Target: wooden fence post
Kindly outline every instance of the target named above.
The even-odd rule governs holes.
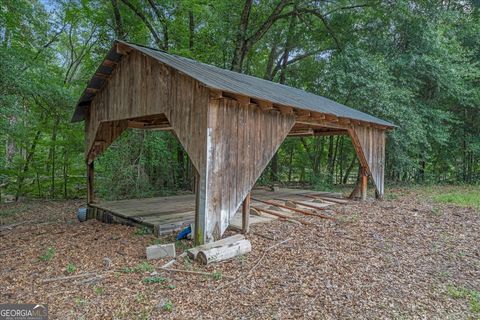
[[[368,180],[367,169],[364,167],[362,167],[361,170],[361,199],[362,201],[366,201],[367,197],[367,186]]]
[[[249,225],[250,207],[250,203],[251,193],[249,192],[246,197],[242,205],[242,232],[243,234],[247,234],[249,231]]]
[[[94,163],[93,161],[90,163],[87,162],[87,204],[93,203],[95,199],[94,192]]]

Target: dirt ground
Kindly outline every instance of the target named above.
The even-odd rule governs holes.
[[[308,226],[282,221],[252,226],[251,240],[253,251],[248,255],[226,262],[205,267],[187,259],[180,259],[172,268],[208,272],[212,276],[167,272],[158,269],[169,260],[145,261],[145,247],[156,242],[155,238],[131,227],[103,224],[96,221],[76,222],[76,211],[84,201],[35,201],[0,205],[0,216],[4,225],[0,227],[0,303],[45,303],[49,305],[50,319],[380,319],[480,319],[480,213],[477,209],[436,203],[416,190],[395,190],[386,191],[391,195],[383,201],[334,206],[336,221],[305,216],[304,221],[311,222]],[[46,279],[73,275],[79,278],[45,282]],[[190,244],[184,241],[177,244],[178,254]],[[26,222],[6,229],[7,224]],[[82,276],[88,272],[93,273],[88,277]],[[274,244],[280,244],[267,251]]]

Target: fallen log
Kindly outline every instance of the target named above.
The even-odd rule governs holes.
[[[246,238],[243,234],[237,234],[220,240],[217,240],[219,241],[209,243],[189,249],[187,252],[189,258],[193,260],[197,258],[198,253],[203,250],[207,250],[216,246],[221,246],[237,242]]]
[[[323,200],[340,204],[347,204],[350,202],[347,200],[341,199],[329,197],[321,196],[320,196],[316,198]]]
[[[292,211],[306,215],[316,216],[317,215],[313,213],[308,211],[302,210],[295,208],[290,207],[285,205],[279,204],[271,201],[265,200],[256,199],[252,198],[252,200],[263,203],[271,205],[278,207],[287,209]]]
[[[316,206],[312,205],[302,202],[292,200],[288,200],[288,201],[292,202],[301,206],[304,206],[309,208],[321,210],[325,210],[325,208],[323,208]],[[317,213],[314,215],[325,219],[336,220],[332,217],[328,216],[318,213]],[[283,201],[287,201],[287,200],[279,199],[279,200]]]
[[[271,215],[278,217],[283,220],[296,223],[299,224],[309,225],[310,224],[304,221],[298,220],[294,218],[283,214],[276,211],[273,211],[269,209],[264,209],[256,207],[255,208],[255,209],[261,212],[264,212]]]
[[[214,273],[204,272],[200,271],[188,270],[179,269],[165,268],[160,268],[161,270],[169,272],[185,273],[199,275],[212,277],[216,274]],[[222,278],[231,279],[235,279],[231,276],[222,275]]]
[[[215,246],[211,248],[205,250],[201,250],[197,255],[197,260],[206,265],[207,264],[215,262],[218,262],[236,257],[250,252],[251,250],[251,244],[249,240],[244,239],[239,241],[219,246]]]
[[[302,194],[298,194],[299,196],[303,196],[308,198],[318,200],[323,202],[327,202],[331,204],[336,204],[334,203],[343,204],[347,204],[349,203],[348,200],[341,199],[337,198],[329,197],[318,195]]]

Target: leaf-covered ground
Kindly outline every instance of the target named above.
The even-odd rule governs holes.
[[[384,201],[335,206],[337,222],[328,221],[314,217],[304,218],[312,224],[307,226],[278,221],[267,224],[252,226],[253,233],[247,237],[252,241],[253,251],[244,257],[206,267],[181,258],[172,268],[209,272],[212,276],[166,272],[158,269],[167,259],[146,263],[144,247],[159,240],[130,227],[104,224],[94,221],[78,223],[74,214],[83,201],[54,202],[44,201],[0,205],[0,218],[4,224],[27,222],[9,229],[3,226],[0,232],[0,302],[48,303],[52,319],[233,319],[332,319],[345,318],[366,319],[391,318],[402,319],[421,318],[478,319],[480,315],[480,212],[472,207],[463,207],[433,201],[430,194],[417,189],[389,190],[390,197]],[[81,276],[88,272],[90,276],[44,283],[44,279],[75,275]],[[266,248],[287,239],[284,243],[265,253]],[[179,252],[190,244],[177,242]]]

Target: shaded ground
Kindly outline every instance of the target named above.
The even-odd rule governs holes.
[[[420,190],[391,190],[388,199],[381,202],[335,206],[337,223],[313,217],[304,218],[312,224],[307,226],[278,221],[251,227],[255,234],[249,235],[253,249],[251,255],[207,267],[180,258],[174,268],[213,272],[212,277],[159,271],[157,276],[151,272],[164,264],[166,259],[147,263],[144,257],[146,246],[158,240],[130,227],[104,224],[94,221],[78,223],[75,218],[76,209],[82,205],[81,201],[57,202],[40,201],[0,205],[0,217],[5,225],[25,220],[30,222],[0,232],[0,302],[48,303],[52,319],[156,319],[161,318],[188,319],[284,319],[295,318],[314,319],[353,318],[357,319],[388,318],[404,319],[419,318],[480,319],[480,214],[478,209],[434,202]],[[42,283],[44,279],[68,275],[78,275],[89,271],[100,276],[87,283],[80,283],[86,278]],[[267,248],[285,239],[291,239],[271,250],[259,261]],[[111,261],[110,269],[105,269],[104,261],[107,256]],[[180,252],[188,243],[176,243]],[[277,238],[271,240],[256,234]]]

